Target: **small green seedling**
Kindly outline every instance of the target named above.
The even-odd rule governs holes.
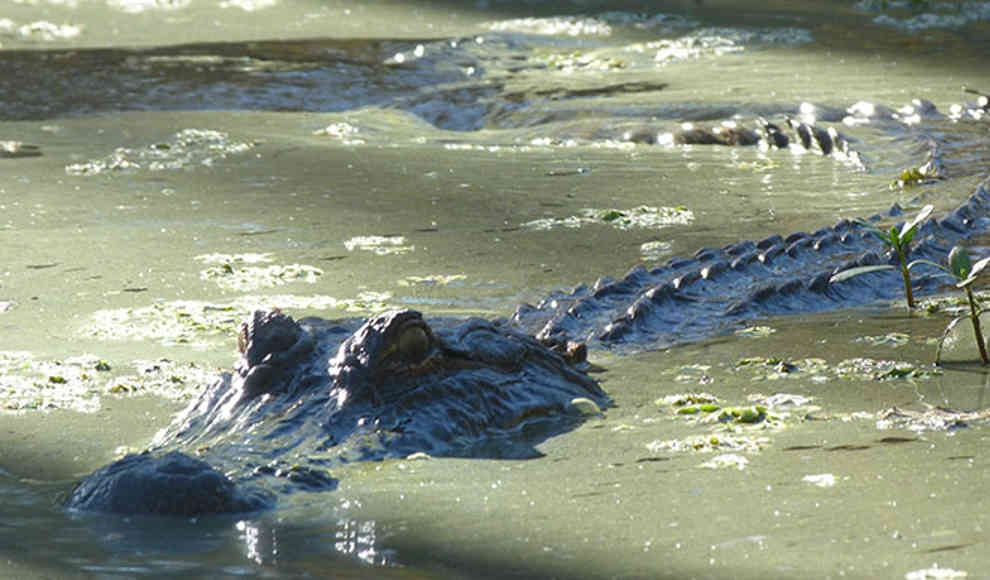
[[[968,253],[961,246],[954,246],[950,252],[948,259],[949,269],[936,265],[953,276],[957,281],[956,286],[965,290],[970,309],[969,316],[973,326],[975,340],[980,353],[983,365],[990,365],[985,343],[982,333],[979,317],[985,310],[978,308],[971,287],[975,281],[984,271],[990,263],[990,257],[985,257],[972,265]],[[967,316],[957,317],[950,322],[938,344],[936,354],[936,365],[940,364],[941,351],[945,340],[956,324]]]
[[[912,290],[909,270],[916,264],[927,262],[920,260],[908,263],[907,258],[909,245],[916,233],[918,226],[931,215],[934,208],[930,204],[925,206],[913,220],[906,222],[899,231],[894,225],[886,232],[861,221],[869,232],[881,240],[894,250],[897,255],[900,265],[900,269],[904,280],[906,300],[909,309],[914,309],[916,305]],[[893,265],[873,265],[853,268],[837,273],[830,278],[830,283],[836,283],[863,274],[882,270],[897,269]],[[941,269],[946,270],[941,266],[937,266]]]

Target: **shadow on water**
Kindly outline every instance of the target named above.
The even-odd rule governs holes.
[[[521,558],[516,554],[490,549],[485,543],[467,538],[463,543],[431,540],[430,533],[438,524],[427,515],[396,519],[385,514],[353,517],[323,498],[297,501],[295,506],[272,513],[186,518],[68,513],[58,505],[68,492],[66,485],[17,482],[0,470],[0,491],[4,498],[4,518],[0,525],[0,570],[11,575],[23,568],[25,577],[87,578],[92,577],[206,577],[229,576],[256,577],[324,577],[331,572],[335,578],[403,578],[491,579],[506,578],[599,578],[608,576],[615,562],[593,562],[570,558]],[[695,567],[672,564],[667,573],[644,572],[642,577],[672,579],[696,577]]]
[[[389,103],[406,94],[462,76],[452,64],[445,70],[391,66],[382,63],[395,53],[414,49],[417,43],[405,41],[324,39],[312,41],[221,43],[138,50],[99,49],[59,51],[8,51],[0,54],[0,92],[3,96],[3,115],[4,120],[27,120],[136,110],[259,110],[328,112]]]
[[[0,472],[0,490],[4,497],[4,519],[0,524],[0,569],[9,575],[23,569],[25,577],[89,578],[94,577],[280,577],[388,578],[392,579],[433,578],[482,580],[572,578],[576,580],[613,577],[617,562],[552,555],[536,547],[526,556],[496,548],[467,536],[459,543],[430,537],[439,524],[427,515],[397,518],[384,514],[368,517],[346,515],[333,507],[334,501],[312,500],[269,514],[191,519],[164,517],[125,517],[113,515],[68,513],[53,504],[66,493],[64,486],[11,483]],[[626,569],[622,577],[679,580],[705,574],[704,564],[681,561],[667,563],[661,571],[654,567]],[[743,567],[735,571],[733,578],[775,578],[766,571],[748,571]]]

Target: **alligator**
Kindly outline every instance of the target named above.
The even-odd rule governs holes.
[[[433,456],[519,458],[538,456],[535,444],[578,425],[584,417],[610,405],[612,400],[587,373],[586,345],[619,351],[661,348],[710,337],[757,318],[868,305],[900,298],[902,287],[896,273],[881,271],[832,284],[833,274],[851,267],[893,262],[895,258],[863,222],[844,219],[830,227],[700,250],[691,258],[676,258],[652,270],[639,265],[618,281],[607,278],[569,292],[556,292],[538,305],[521,305],[512,317],[493,320],[440,320],[428,325],[417,311],[403,310],[374,316],[362,324],[305,319],[297,322],[282,312],[257,312],[243,327],[238,341],[241,354],[231,373],[224,373],[155,438],[149,451],[124,457],[81,480],[66,503],[74,510],[181,515],[253,511],[271,508],[288,492],[331,490],[339,483],[328,470],[350,462],[409,457],[421,453]],[[941,217],[922,222],[911,251],[913,257],[941,262],[952,247],[990,229],[990,178],[960,206]],[[917,268],[914,280],[919,293],[932,293],[945,286],[936,269]],[[806,124],[788,123],[797,131],[836,144],[836,131],[814,131]],[[905,213],[896,205],[867,221],[884,222]],[[775,133],[768,123],[763,123],[764,138]]]
[[[751,120],[752,127],[747,127],[739,114],[714,125],[685,122],[672,130],[664,125],[638,123],[631,128],[620,129],[616,136],[622,141],[642,144],[678,145],[757,146],[764,150],[788,149],[792,148],[834,158],[854,168],[866,171],[868,167],[866,155],[854,148],[853,140],[833,126],[827,126],[822,123],[840,123],[846,126],[867,124],[894,129],[924,121],[939,121],[950,117],[938,111],[934,103],[925,99],[914,99],[908,104],[897,109],[861,102],[842,108],[802,103],[783,115],[780,122],[773,122],[762,116],[757,116]],[[933,164],[932,175],[942,170],[938,145],[934,140],[926,139],[929,159]],[[989,110],[982,95],[981,100],[965,109],[971,115],[980,117]],[[955,117],[961,118],[963,111],[961,106]]]
[[[786,149],[793,145],[822,155],[835,157],[857,167],[865,167],[861,154],[853,149],[848,138],[833,127],[822,127],[811,118],[804,120],[785,116],[785,124],[778,124],[758,116],[754,121],[755,129],[748,128],[735,121],[726,121],[718,125],[698,125],[694,123],[684,123],[673,133],[662,133],[655,128],[641,127],[623,132],[622,140],[636,143],[655,144],[745,146],[758,146],[764,149]]]
[[[338,483],[328,470],[349,462],[401,458],[416,454],[451,457],[525,458],[540,456],[534,445],[574,426],[612,401],[585,371],[584,351],[574,345],[561,353],[502,323],[475,318],[464,321],[440,320],[428,325],[419,312],[404,310],[375,315],[358,327],[316,319],[295,320],[280,311],[257,312],[242,327],[238,342],[241,355],[231,373],[224,373],[155,438],[149,451],[127,456],[87,476],[76,486],[66,504],[70,509],[131,514],[191,515],[258,511],[276,506],[280,495],[295,491],[333,490]]]

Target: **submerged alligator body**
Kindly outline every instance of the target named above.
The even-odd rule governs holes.
[[[183,515],[252,511],[274,507],[281,492],[334,490],[337,481],[328,470],[348,462],[407,457],[415,453],[452,457],[525,458],[539,455],[532,445],[578,424],[587,412],[611,403],[595,380],[577,368],[581,363],[548,348],[530,336],[486,320],[449,321],[428,325],[418,312],[406,310],[375,316],[356,329],[310,318],[298,323],[282,312],[258,313],[244,327],[239,342],[242,355],[231,374],[224,374],[154,440],[151,451],[125,457],[89,475],[76,487],[66,505],[78,510]]]
[[[831,285],[829,279],[834,273],[857,266],[896,263],[896,259],[883,243],[858,222],[842,220],[832,226],[810,233],[796,232],[784,237],[776,235],[757,241],[742,241],[718,249],[702,248],[691,259],[676,258],[661,266],[649,270],[639,265],[619,280],[600,278],[592,287],[580,286],[570,293],[556,293],[535,306],[522,305],[511,318],[514,324],[548,342],[586,341],[591,346],[621,350],[643,350],[660,348],[708,337],[731,329],[746,321],[769,316],[826,311],[903,298],[903,286],[898,272],[880,271]],[[963,205],[939,219],[930,219],[920,226],[910,256],[943,263],[951,247],[990,229],[990,183],[984,181]],[[913,269],[915,290],[921,294],[935,292],[947,282],[934,268],[924,266]],[[896,204],[884,215],[872,216],[875,222],[904,213]]]
[[[509,320],[440,321],[430,327],[416,311],[397,311],[373,317],[357,328],[308,318],[300,324],[280,312],[258,313],[245,325],[239,343],[242,355],[231,374],[224,374],[155,439],[149,452],[125,457],[87,476],[74,490],[66,505],[77,510],[184,515],[252,511],[273,507],[284,492],[333,490],[338,482],[329,471],[348,462],[410,456],[416,453],[443,456],[522,458],[539,455],[532,445],[578,424],[584,415],[612,402],[595,381],[582,371],[585,344],[622,351],[652,349],[709,337],[760,317],[831,310],[902,298],[899,275],[885,270],[831,285],[832,274],[850,267],[892,262],[892,255],[862,224],[843,219],[829,228],[699,250],[692,258],[676,259],[650,270],[639,265],[618,281],[603,277],[592,286],[554,294],[536,306],[522,305]],[[950,248],[990,229],[990,183],[987,179],[959,208],[921,225],[912,248],[913,257],[942,262]],[[838,151],[839,133],[791,123],[806,148],[814,141],[824,155]],[[919,293],[932,292],[943,286],[934,269],[917,268],[914,278]],[[904,212],[896,205],[871,221],[894,219]],[[765,122],[763,138],[786,145]],[[933,146],[929,161],[939,160]]]

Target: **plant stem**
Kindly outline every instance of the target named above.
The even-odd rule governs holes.
[[[974,297],[969,286],[965,287],[971,311],[971,319],[973,326],[977,345],[979,349],[983,365],[990,365],[990,359],[988,356],[980,325],[979,314]]]
[[[907,303],[909,309],[915,309],[915,303],[911,283],[910,274],[906,264],[904,253],[898,247],[897,251],[900,262],[901,270],[905,286],[905,292]]]

